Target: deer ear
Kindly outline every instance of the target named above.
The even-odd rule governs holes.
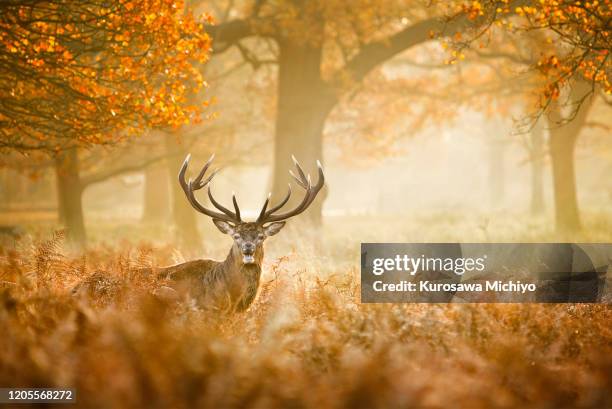
[[[283,222],[274,222],[264,227],[264,229],[266,236],[272,236],[278,233],[284,226],[286,222],[282,221]]]
[[[233,226],[232,226],[227,222],[217,219],[213,219],[213,222],[218,229],[223,233],[230,235],[232,235],[234,232]]]

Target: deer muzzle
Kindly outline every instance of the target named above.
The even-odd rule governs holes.
[[[250,264],[255,263],[255,259],[254,255],[255,251],[255,245],[251,243],[244,243],[242,247],[243,263],[246,264]]]

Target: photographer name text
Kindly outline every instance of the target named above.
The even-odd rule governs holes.
[[[398,254],[393,257],[385,258],[376,258],[372,260],[372,274],[380,276],[388,272],[404,272],[411,276],[424,275],[428,272],[447,273],[452,273],[457,276],[462,276],[466,273],[475,272],[483,272],[486,267],[487,256],[456,258],[427,257],[423,255],[416,257]],[[377,280],[372,283],[373,290],[377,292],[483,292],[483,291],[524,293],[536,291],[536,285],[532,283],[524,283],[520,281],[484,280],[480,282],[439,282],[423,279],[419,281],[411,281],[403,280],[393,283]]]

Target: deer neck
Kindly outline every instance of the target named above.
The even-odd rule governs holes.
[[[258,290],[261,273],[261,267],[263,259],[263,250],[261,247],[257,248],[254,255],[255,263],[245,264],[242,261],[243,258],[240,249],[234,244],[223,264],[223,268],[226,273],[225,275],[226,283],[230,291],[230,296],[233,304],[238,311],[243,311],[252,303]]]

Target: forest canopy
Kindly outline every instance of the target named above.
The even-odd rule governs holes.
[[[199,66],[208,60],[212,42],[204,29],[206,15],[202,20],[185,11],[183,2],[162,0],[150,1],[91,1],[70,0],[53,2],[32,2],[4,1],[0,5],[0,89],[4,96],[0,105],[0,148],[27,151],[43,150],[57,152],[71,147],[113,143],[125,137],[143,134],[146,128],[177,127],[199,119],[205,102],[197,96],[205,83]]]
[[[488,26],[483,29],[476,28],[466,38],[459,34],[455,38],[452,62],[465,57],[462,51],[467,47],[476,46],[484,49],[490,39],[491,31],[486,29],[492,26],[499,26],[514,34],[521,35],[528,40],[521,44],[532,56],[531,65],[541,73],[544,80],[541,103],[545,107],[553,100],[558,99],[564,87],[571,86],[577,81],[585,81],[591,84],[591,94],[599,87],[604,95],[612,95],[612,63],[609,56],[612,45],[612,28],[610,22],[612,18],[612,11],[609,1],[596,1],[543,0],[534,2],[490,1],[475,1],[463,4],[462,10],[472,21],[490,15]],[[511,59],[512,55],[508,53],[505,57]],[[504,56],[502,49],[498,56]]]

